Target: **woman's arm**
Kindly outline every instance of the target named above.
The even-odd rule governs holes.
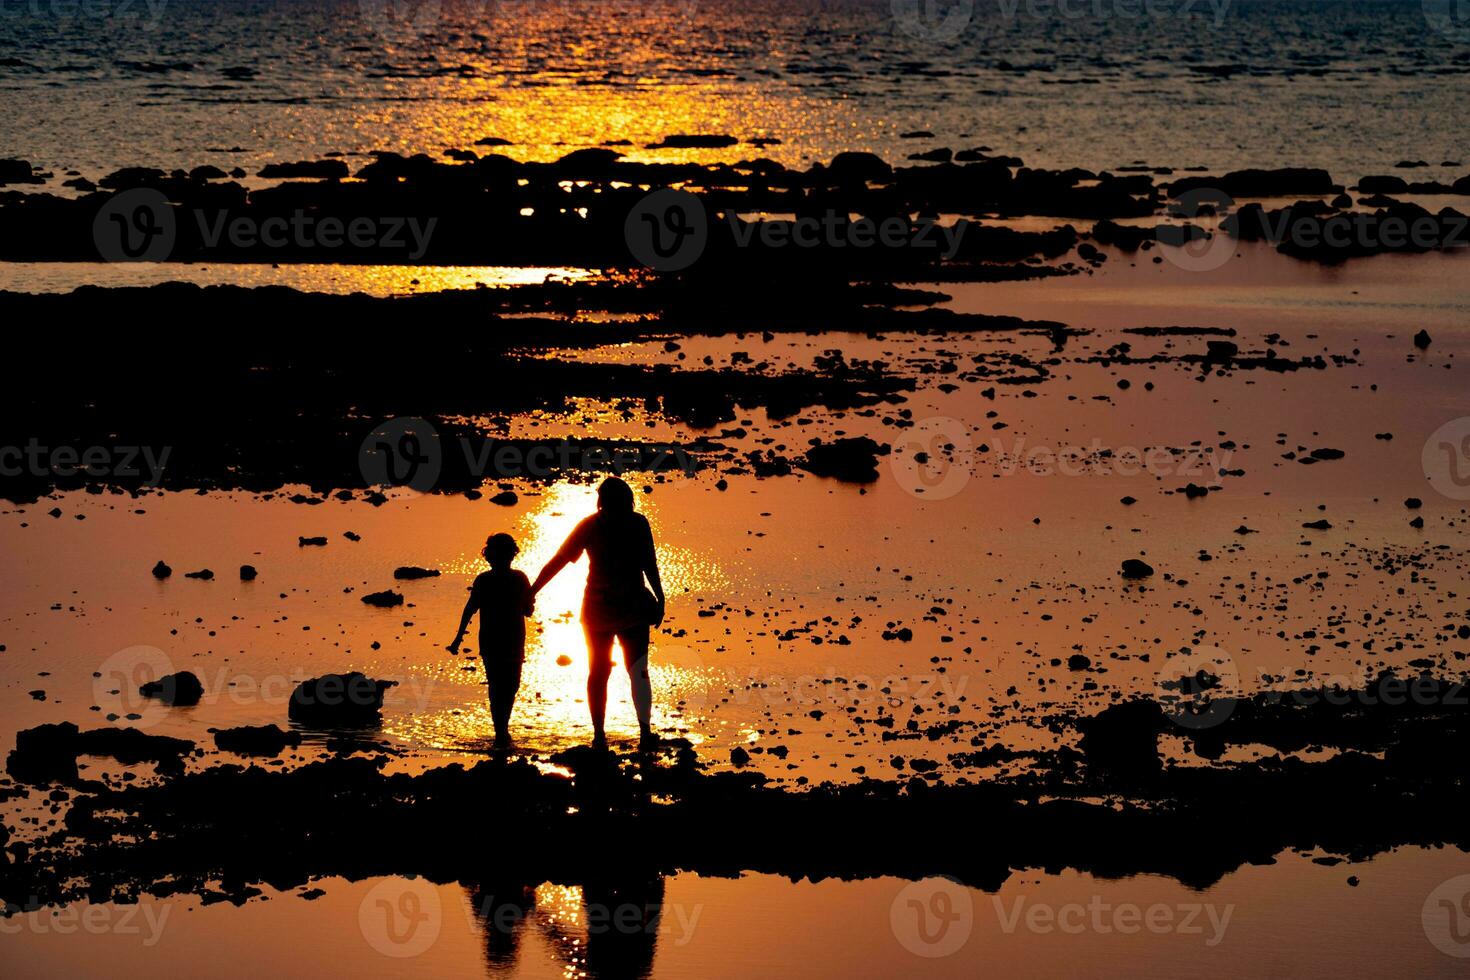
[[[447,648],[451,652],[457,654],[463,638],[474,615],[479,610],[480,602],[478,590],[472,586],[462,613],[460,624],[455,637]]]
[[[540,572],[529,590],[532,602],[542,588],[568,564],[580,557],[585,548],[582,542],[582,533],[583,525],[579,524],[572,532],[558,551]]]
[[[645,524],[646,538],[646,543],[644,548],[643,571],[649,582],[658,604],[657,617],[653,625],[657,626],[661,625],[664,615],[665,607],[665,595],[662,584],[657,559],[656,550],[650,529]]]

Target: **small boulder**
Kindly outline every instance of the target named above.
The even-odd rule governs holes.
[[[328,674],[302,682],[292,693],[288,710],[290,720],[305,725],[336,727],[362,727],[376,725],[379,721],[385,692],[397,682],[374,680],[358,671],[345,674]]]
[[[363,595],[361,601],[366,604],[379,608],[391,608],[404,604],[404,598],[402,594],[389,590]]]
[[[157,579],[162,580],[171,576],[173,572],[172,568],[162,560],[159,560],[152,569],[152,575]]]
[[[138,692],[143,696],[157,699],[173,706],[193,706],[199,703],[203,694],[203,686],[198,677],[191,672],[181,671],[141,685]]]
[[[252,581],[257,578],[258,572],[253,565],[245,564],[240,567],[239,573],[241,581]]]
[[[394,570],[394,578],[398,580],[415,580],[440,576],[441,572],[416,566],[400,566]]]
[[[271,757],[278,756],[285,748],[300,746],[302,739],[298,732],[284,730],[274,725],[246,726],[214,731],[215,745],[221,750],[241,755]]]
[[[1120,574],[1127,579],[1142,579],[1153,575],[1155,570],[1151,565],[1139,559],[1125,559],[1121,565]]]

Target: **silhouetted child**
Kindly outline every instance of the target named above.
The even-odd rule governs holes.
[[[511,535],[499,532],[488,538],[482,554],[491,567],[475,579],[465,606],[457,635],[447,649],[457,654],[471,618],[479,612],[479,649],[488,682],[488,695],[495,731],[495,745],[502,748],[510,745],[509,720],[521,680],[526,634],[525,618],[532,613],[533,599],[526,574],[512,568],[511,563],[519,549]]]

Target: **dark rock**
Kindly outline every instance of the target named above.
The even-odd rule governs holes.
[[[1176,198],[1187,192],[1215,190],[1221,191],[1235,198],[1250,197],[1269,197],[1336,194],[1342,189],[1333,183],[1330,175],[1326,170],[1310,168],[1280,168],[1271,170],[1252,169],[1230,172],[1221,177],[1188,177],[1175,181],[1167,187],[1170,196]]]
[[[324,536],[314,536],[312,537],[298,536],[298,547],[314,546],[323,547],[327,545],[327,538]]]
[[[346,178],[349,174],[347,165],[342,160],[322,160],[267,164],[257,175],[263,178],[281,179],[300,178],[325,179],[337,179]]]
[[[398,580],[415,580],[440,576],[441,572],[416,566],[400,566],[394,570],[394,578]]]
[[[366,604],[380,608],[392,608],[403,604],[404,598],[402,594],[387,590],[373,593],[362,596],[361,601]]]
[[[274,725],[246,726],[215,731],[214,736],[215,744],[220,750],[242,755],[273,757],[279,755],[285,748],[299,746],[302,740],[299,732],[285,731]]]
[[[1430,346],[1431,338],[1426,330],[1422,329],[1413,337],[1413,342],[1416,347],[1420,349],[1426,349]]]
[[[847,482],[868,483],[878,480],[877,457],[888,453],[890,448],[867,437],[841,438],[830,443],[813,445],[796,465],[816,475],[834,478]]]
[[[1316,521],[1304,523],[1301,526],[1306,529],[1311,529],[1322,530],[1331,529],[1333,525],[1327,519],[1320,519]]]
[[[844,183],[864,183],[871,180],[881,180],[892,176],[892,168],[886,161],[872,153],[853,151],[846,151],[836,154],[827,169],[827,173],[838,181]]]
[[[1415,497],[1409,497],[1404,502],[1404,506],[1409,509],[1419,509],[1422,505],[1422,499]]]
[[[1120,573],[1126,579],[1139,579],[1148,577],[1154,574],[1154,567],[1139,559],[1127,559],[1122,562]]]
[[[196,744],[191,741],[149,734],[134,729],[105,728],[82,732],[72,723],[43,725],[17,732],[16,746],[7,759],[7,772],[17,780],[32,784],[43,784],[55,781],[74,782],[78,777],[76,760],[80,754],[110,757],[126,765],[150,762],[167,765],[173,770],[180,768],[182,756],[193,752]]]
[[[186,578],[205,580],[213,580],[214,574],[211,569],[207,568],[185,573]]]
[[[1399,194],[1408,192],[1408,183],[1402,178],[1395,176],[1366,176],[1359,181],[1358,190],[1363,194]]]
[[[1206,342],[1207,350],[1205,359],[1207,363],[1221,363],[1228,364],[1238,355],[1239,349],[1236,343],[1228,341],[1218,341],[1212,340]]]
[[[502,506],[514,506],[519,500],[518,495],[513,491],[507,490],[496,494],[489,499],[490,503]]]
[[[1106,773],[1141,776],[1153,773],[1162,766],[1158,751],[1158,739],[1167,726],[1163,709],[1152,700],[1137,699],[1112,705],[1093,717],[1079,720],[1078,727],[1082,734],[1079,745],[1090,767]]]
[[[1085,670],[1092,666],[1092,661],[1087,656],[1080,654],[1074,654],[1068,657],[1067,663],[1068,669],[1075,671]]]
[[[374,680],[359,672],[330,674],[304,681],[292,692],[288,714],[292,721],[307,725],[357,727],[374,725],[379,721],[385,692],[397,682]]]
[[[731,764],[737,767],[742,767],[748,764],[751,758],[749,752],[742,747],[736,746],[730,752]]]
[[[152,575],[157,579],[166,579],[172,575],[172,568],[163,561],[159,560],[152,569]]]
[[[660,143],[648,144],[647,149],[689,149],[698,148],[719,149],[737,145],[739,141],[735,137],[722,134],[672,134],[664,137]]]
[[[240,567],[239,573],[241,581],[253,581],[258,576],[258,571],[253,565],[245,564]]]
[[[1341,450],[1333,448],[1319,448],[1310,451],[1310,457],[1319,460],[1335,460],[1345,458],[1345,452]]]
[[[198,677],[191,672],[181,671],[141,685],[139,691],[143,696],[157,699],[173,706],[193,706],[199,703],[203,694],[203,686]]]

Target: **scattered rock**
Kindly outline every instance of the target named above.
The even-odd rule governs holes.
[[[398,580],[415,580],[440,576],[441,572],[416,566],[400,566],[394,570],[394,578]]]
[[[197,705],[201,700],[204,690],[200,679],[191,672],[181,671],[141,685],[138,692],[144,696],[157,699],[173,706],[185,707]]]
[[[373,680],[360,672],[352,672],[345,674],[328,674],[302,682],[292,693],[288,713],[290,719],[301,724],[330,727],[335,726],[354,727],[371,726],[379,721],[385,692],[398,682]]]
[[[159,560],[152,569],[152,574],[155,578],[160,580],[165,579],[171,576],[173,572],[172,568],[163,561]]]
[[[274,725],[246,726],[214,731],[215,744],[220,750],[242,755],[271,757],[279,755],[285,748],[300,746],[302,739],[298,732],[286,731]]]
[[[402,594],[389,590],[363,595],[361,601],[366,604],[380,608],[392,608],[403,604],[404,598]]]
[[[1126,579],[1139,579],[1148,577],[1154,574],[1154,567],[1139,559],[1127,559],[1122,562],[1120,573]]]

